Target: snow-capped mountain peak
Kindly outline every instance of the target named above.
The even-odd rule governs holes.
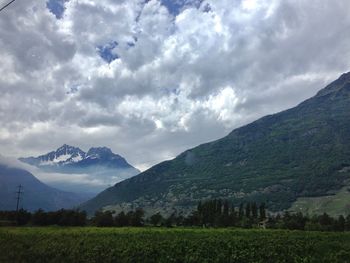
[[[105,147],[93,147],[91,148],[90,148],[86,155],[86,159],[111,159],[111,157],[119,156],[115,154],[109,148]]]
[[[33,165],[40,166],[48,166],[53,165],[58,166],[73,163],[79,162],[85,158],[86,153],[84,152],[79,148],[64,144],[64,145],[60,147],[55,151],[50,152],[44,155],[38,156],[39,157],[20,158],[20,160]]]
[[[139,171],[131,165],[121,156],[112,152],[112,150],[106,147],[92,147],[86,153],[79,148],[64,144],[56,150],[40,156],[36,157],[21,158],[18,160],[37,167],[44,172],[68,174],[72,175],[76,174],[87,176],[92,180],[98,182],[98,186],[93,184],[92,185],[84,183],[78,184],[75,182],[65,181],[63,185],[59,185],[59,187],[70,187],[65,189],[69,190],[76,189],[80,192],[83,188],[93,192],[97,192],[102,190],[111,184],[117,183],[121,180],[131,177],[139,173]]]
[[[44,155],[38,156],[39,157],[20,158],[21,161],[38,167],[63,166],[90,166],[99,165],[118,168],[128,168],[132,167],[124,158],[119,155],[113,153],[112,150],[106,147],[93,147],[89,149],[87,153],[86,153],[79,148],[64,144],[55,151],[50,152]]]

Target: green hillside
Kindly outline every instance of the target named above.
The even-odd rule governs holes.
[[[302,197],[298,198],[296,202],[295,201],[289,211],[296,212],[301,212],[304,214],[320,214],[327,213],[332,216],[335,217],[346,214],[350,215],[350,185],[344,187],[338,192],[332,195],[329,195],[317,197]]]
[[[267,116],[241,128],[236,129],[222,139],[199,146],[184,152],[173,160],[161,163],[134,177],[117,184],[101,193],[95,198],[85,203],[80,207],[91,213],[96,210],[107,206],[116,210],[141,207],[151,212],[158,211],[169,213],[175,209],[185,211],[192,208],[201,199],[226,198],[238,204],[247,201],[267,202],[270,211],[278,211],[290,208],[297,198],[304,197],[316,197],[334,194],[346,185],[346,180],[350,178],[350,73],[346,73],[315,96],[305,101],[296,107],[273,115]]]

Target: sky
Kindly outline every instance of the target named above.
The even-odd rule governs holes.
[[[171,159],[187,149],[224,136],[234,129],[266,115],[290,108],[310,97],[341,74],[350,71],[350,0],[120,0],[17,0],[0,14],[0,154],[12,157],[32,156],[49,152],[67,143],[85,150],[93,146],[106,146],[122,156],[139,169],[144,170],[164,160]],[[1,7],[6,1],[0,0]]]

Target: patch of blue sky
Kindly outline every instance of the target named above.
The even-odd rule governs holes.
[[[64,13],[65,9],[64,4],[70,0],[48,0],[46,3],[47,8],[49,9],[51,13],[53,13],[56,17],[57,19],[61,19]]]
[[[166,88],[165,87],[161,88],[161,90],[164,94],[169,95],[177,95],[177,97],[180,93],[180,89],[175,87],[170,87]]]
[[[121,57],[113,50],[118,46],[118,42],[114,41],[113,41],[105,45],[103,45],[97,46],[97,51],[100,57],[107,62],[110,63],[115,60]]]
[[[172,15],[176,16],[182,12],[185,9],[189,7],[201,8],[200,7],[204,0],[160,0],[163,6],[164,5]]]

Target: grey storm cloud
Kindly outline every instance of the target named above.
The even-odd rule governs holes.
[[[46,152],[66,143],[86,149],[92,146],[107,145],[140,169],[144,169],[163,160],[172,158],[187,148],[222,137],[235,128],[261,117],[293,106],[313,95],[321,88],[350,68],[350,22],[350,2],[346,0],[234,0],[178,1],[173,6],[169,1],[145,0],[100,1],[82,0],[59,1],[61,13],[58,17],[50,11],[45,0],[25,0],[16,2],[0,14],[0,136],[1,154],[15,157],[33,155]],[[113,58],[108,61],[103,58],[106,54]],[[101,54],[101,47],[106,47]]]

